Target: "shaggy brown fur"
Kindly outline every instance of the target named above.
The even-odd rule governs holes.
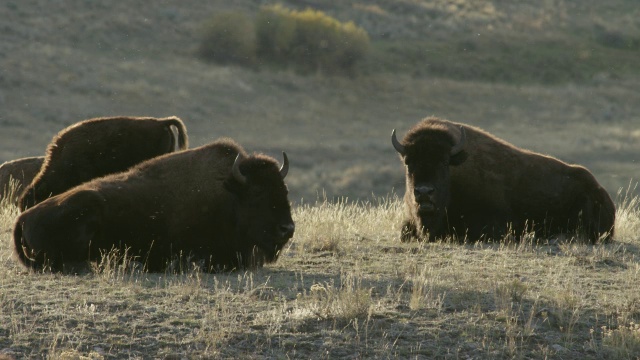
[[[478,128],[431,117],[419,123],[407,133],[403,140],[404,152],[401,157],[406,165],[406,184],[405,203],[407,214],[402,233],[402,239],[407,240],[425,233],[432,240],[439,237],[454,235],[461,239],[477,240],[483,238],[499,238],[508,233],[519,235],[532,230],[541,236],[562,233],[583,233],[593,242],[610,239],[614,233],[615,207],[609,195],[585,167],[565,163],[555,158],[518,148]],[[450,149],[460,142],[462,138],[466,139],[460,152],[454,155],[450,155]]]
[[[188,145],[186,129],[182,121],[176,117],[161,118],[141,117],[107,117],[86,120],[71,126],[58,133],[48,146],[44,162],[40,171],[30,185],[26,187],[19,201],[21,210],[31,207],[47,198],[61,193],[77,185],[98,177],[127,170],[134,165],[151,158],[174,151],[176,140],[171,127],[176,127],[178,134],[178,149],[186,149]]]
[[[138,165],[125,172],[93,180],[47,200],[24,212],[17,219],[14,231],[15,248],[21,261],[28,267],[41,268],[47,265],[56,270],[79,261],[99,260],[104,252],[114,248],[125,250],[145,265],[149,271],[164,271],[168,263],[179,257],[201,264],[204,270],[213,271],[255,267],[276,260],[282,248],[293,235],[294,229],[287,188],[283,180],[286,170],[280,170],[274,159],[264,155],[247,155],[241,147],[231,140],[223,139],[208,145],[155,158]],[[239,175],[234,175],[232,168],[238,153]]]
[[[22,189],[30,184],[40,170],[44,160],[44,156],[39,157],[28,157],[5,162],[0,167],[0,188],[2,192],[0,196],[3,200],[7,196],[11,196],[10,203],[17,206]],[[11,185],[12,179],[15,182],[14,189]]]

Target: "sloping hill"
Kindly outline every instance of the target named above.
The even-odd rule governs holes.
[[[638,70],[628,59],[638,57],[636,9],[629,1],[580,3],[553,1],[538,6],[538,2],[460,1],[309,1],[288,3],[317,8],[344,20],[353,20],[370,31],[373,49],[359,76],[352,79],[316,75],[300,76],[290,71],[251,70],[240,67],[211,65],[196,57],[202,26],[213,13],[232,9],[255,14],[260,5],[249,1],[164,1],[151,4],[141,1],[112,4],[80,0],[57,2],[30,0],[0,4],[3,34],[0,46],[0,124],[2,128],[0,160],[41,154],[53,134],[71,123],[94,116],[121,115],[181,116],[189,128],[193,145],[200,145],[220,136],[236,137],[248,150],[264,151],[277,157],[282,149],[290,154],[292,169],[289,180],[293,200],[314,198],[325,190],[328,196],[364,197],[403,189],[402,168],[388,140],[392,127],[402,133],[424,116],[435,115],[484,127],[515,144],[587,165],[613,194],[637,175],[637,156],[640,152]]]

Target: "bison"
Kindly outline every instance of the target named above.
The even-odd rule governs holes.
[[[249,155],[232,139],[221,139],[207,145],[162,156],[146,161],[122,173],[114,174],[90,181],[44,201],[24,212],[17,218],[14,229],[14,241],[17,254],[22,263],[30,268],[60,271],[87,260],[100,260],[105,252],[115,248],[130,255],[152,272],[163,271],[178,259],[198,264],[205,271],[221,271],[258,267],[277,259],[281,250],[294,233],[295,228],[288,199],[288,189],[283,181],[290,167],[286,153],[281,169],[274,159],[262,154]]]
[[[174,151],[176,142],[172,126],[177,129],[177,144],[179,149],[187,149],[188,139],[186,129],[181,119],[174,117],[161,118],[143,117],[104,117],[82,121],[63,130],[56,135],[48,146],[43,164],[40,171],[29,185],[24,190],[19,200],[19,209],[24,210],[50,197],[61,193],[77,185],[98,177],[127,170],[132,166],[148,159]]]
[[[404,198],[407,217],[402,225],[401,240],[406,241],[428,235],[428,240],[449,236],[472,240],[498,238],[510,234],[518,236],[534,231],[538,237],[563,233],[584,235],[592,242],[611,239],[614,232],[615,208],[610,196],[585,167],[565,163],[553,157],[518,148],[476,127],[431,117],[418,123],[407,133],[402,142],[398,141],[394,129],[391,136],[392,144],[406,166],[406,190]]]
[[[5,162],[0,167],[0,183],[3,199],[7,198],[7,201],[12,204],[17,206],[19,198],[21,193],[21,189],[30,184],[40,169],[44,161],[44,156],[38,157],[29,157]]]

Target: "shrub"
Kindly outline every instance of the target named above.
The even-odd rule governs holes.
[[[256,25],[257,52],[260,57],[272,62],[278,62],[286,64],[293,64],[302,71],[312,71],[317,70],[330,73],[343,72],[352,73],[357,63],[364,58],[369,47],[369,37],[365,30],[359,27],[352,22],[343,23],[319,11],[308,9],[301,11],[290,10],[278,5],[263,7],[257,18]]]
[[[611,48],[632,50],[640,48],[640,38],[635,37],[617,29],[612,29],[604,25],[596,24],[594,27],[594,33],[596,41],[602,45]]]
[[[204,33],[204,38],[200,46],[199,51],[200,56],[207,60],[219,63],[237,63],[245,65],[253,64],[255,61],[256,47],[255,30],[252,22],[247,15],[240,12],[232,11],[217,14],[211,18],[205,26]]]
[[[257,42],[256,47],[258,57],[273,63],[286,63],[290,54],[296,27],[296,23],[294,18],[286,15],[289,11],[276,4],[275,6],[263,7],[259,13],[256,20],[256,38]]]

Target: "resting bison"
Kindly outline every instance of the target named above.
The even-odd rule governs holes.
[[[276,260],[281,249],[293,235],[295,229],[287,196],[288,190],[283,180],[288,171],[288,160],[285,153],[282,168],[278,168],[274,158],[258,154],[248,156],[240,146],[228,139],[222,139],[205,146],[165,155],[142,163],[125,172],[95,179],[49,199],[22,213],[17,219],[14,230],[14,243],[19,258],[27,267],[40,268],[50,266],[53,271],[61,270],[65,265],[88,260],[100,260],[103,253],[113,248],[127,251],[152,272],[164,271],[168,263],[179,257],[198,263],[207,271],[217,271],[256,267]]]
[[[188,145],[186,129],[182,121],[176,117],[161,118],[143,117],[105,117],[82,121],[59,132],[48,146],[43,166],[31,184],[27,186],[21,196],[19,206],[21,210],[31,207],[51,196],[59,194],[77,185],[98,177],[127,170],[134,165],[151,158],[174,151],[175,145],[175,137],[171,127],[175,127],[178,132],[178,147],[185,150]]]
[[[475,127],[451,122],[432,117],[422,121],[408,132],[400,144],[393,130],[391,141],[406,166],[406,191],[405,195],[406,219],[403,225],[401,237],[403,242],[426,233],[430,240],[450,235],[473,240],[484,238],[499,238],[508,233],[521,234],[534,230],[539,237],[562,233],[580,233],[587,236],[594,243],[600,239],[609,240],[614,233],[615,207],[609,195],[585,167],[567,164],[557,159],[518,148]]]
[[[11,204],[18,205],[18,200],[21,193],[21,189],[30,184],[40,169],[44,160],[43,156],[39,157],[29,157],[5,162],[0,167],[0,183],[2,193],[1,195],[3,199],[8,196],[10,196],[9,200]]]

